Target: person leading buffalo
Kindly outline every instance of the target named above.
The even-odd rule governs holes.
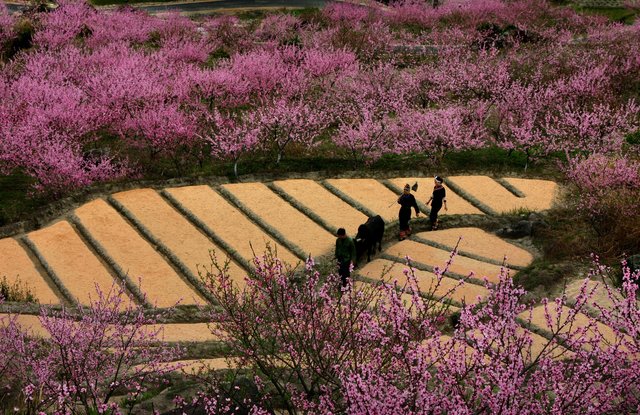
[[[404,185],[403,194],[399,196],[397,203],[401,205],[399,213],[399,228],[400,226],[399,240],[403,240],[411,234],[411,229],[409,223],[411,216],[411,208],[415,208],[416,217],[419,216],[420,211],[415,198],[411,193],[411,188],[409,184]]]

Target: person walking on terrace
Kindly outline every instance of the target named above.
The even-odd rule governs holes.
[[[335,257],[338,263],[339,271],[343,287],[347,286],[347,281],[350,277],[350,268],[352,263],[355,263],[356,257],[356,249],[355,244],[351,238],[347,236],[344,228],[339,228],[337,231],[337,236],[335,250]]]
[[[431,197],[426,204],[427,206],[431,205],[430,218],[431,230],[438,230],[438,213],[444,204],[444,210],[447,211],[448,210],[446,200],[446,190],[443,185],[443,179],[439,176],[435,176],[434,181],[435,186]]]
[[[411,216],[411,208],[415,208],[416,217],[418,217],[420,212],[415,197],[411,193],[411,188],[409,184],[405,184],[403,194],[399,196],[397,203],[401,205],[399,212],[399,226],[400,230],[399,235],[399,240],[403,240],[411,234],[411,229],[409,223]]]

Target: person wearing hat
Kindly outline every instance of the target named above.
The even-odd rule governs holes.
[[[443,185],[443,179],[439,176],[435,176],[434,181],[435,186],[431,197],[426,204],[428,207],[431,204],[430,218],[431,230],[438,230],[438,213],[444,204],[444,210],[447,211],[446,196],[446,191]]]
[[[415,197],[411,193],[411,187],[407,183],[404,187],[403,194],[399,196],[397,203],[401,205],[399,213],[399,225],[400,231],[399,236],[399,240],[404,240],[407,236],[411,234],[411,230],[409,223],[411,216],[411,208],[413,207],[416,213],[416,217],[418,217],[420,212]]]
[[[337,259],[339,270],[339,274],[341,278],[343,287],[347,285],[347,279],[350,278],[350,268],[352,263],[355,262],[356,256],[356,249],[355,244],[351,238],[347,236],[344,228],[339,228],[337,231],[337,236],[335,248],[335,258]]]

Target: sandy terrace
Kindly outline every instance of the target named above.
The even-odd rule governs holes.
[[[532,339],[531,350],[532,359],[536,359],[543,351],[544,347],[548,342],[546,338],[540,335],[533,332],[528,332]],[[563,359],[572,357],[574,353],[562,346],[556,344],[548,346],[546,350],[544,350],[546,356],[556,359],[560,358]],[[527,331],[523,327],[518,330]]]
[[[214,358],[210,359],[197,359],[183,360],[170,363],[160,366],[167,366],[179,364],[181,367],[175,371],[187,374],[199,373],[200,371],[219,370],[234,368],[238,367],[233,359],[221,358]]]
[[[607,309],[613,309],[613,302],[607,292],[604,282],[601,281],[589,280],[587,284],[588,293],[595,288],[594,294],[588,304],[591,306],[595,303],[600,306]],[[584,281],[583,279],[579,279],[573,281],[566,286],[566,293],[568,298],[575,299],[579,294]],[[616,298],[622,299],[622,297],[618,294]],[[616,290],[613,290],[612,294],[616,295]]]
[[[254,254],[261,255],[268,243],[272,248],[276,248],[278,257],[289,264],[294,265],[300,260],[286,248],[278,243],[247,218],[244,214],[234,207],[220,195],[209,187],[203,185],[166,189],[166,191],[210,228],[222,239],[234,249],[247,261],[252,261]]]
[[[544,330],[549,331],[545,317],[545,311],[544,306],[538,306],[533,309],[532,324],[541,328]],[[603,337],[605,342],[615,342],[615,333],[611,328],[602,323],[598,322],[597,323],[598,330]],[[583,314],[579,313],[576,318],[576,325],[572,328],[587,326],[591,320],[589,317]],[[557,329],[556,318],[557,320],[557,315],[554,304],[550,304],[548,308],[550,313],[554,329]],[[560,325],[564,324],[569,312],[571,309],[565,306],[562,312],[562,317],[560,321]],[[525,311],[518,316],[524,319],[528,319],[529,315],[529,311]],[[561,333],[566,333],[569,328],[562,329]]]
[[[522,192],[526,197],[527,206],[533,210],[547,210],[551,208],[559,192],[558,186],[555,182],[546,180],[527,179],[515,178],[505,178],[504,180]]]
[[[533,191],[534,188],[544,188],[548,182],[540,180],[520,179],[511,179],[514,185],[517,184],[517,188],[528,196],[524,198],[520,198],[511,193],[499,183],[487,176],[456,176],[448,178],[448,181],[462,188],[466,193],[475,198],[494,211],[498,213],[503,213],[522,208],[533,210],[542,210],[548,208],[551,204],[555,196],[555,191],[551,192]]]
[[[42,304],[59,304],[61,301],[50,287],[26,252],[17,241],[11,238],[8,238],[0,240],[0,281],[5,276],[8,283],[13,284],[19,281],[21,288],[28,288],[33,294],[36,299]]]
[[[436,290],[437,279],[434,274],[429,272],[419,270],[415,270],[415,274],[417,278],[418,287],[422,293],[427,294],[435,291],[435,296],[444,296],[452,289],[456,289],[450,294],[451,299],[458,302],[475,303],[478,297],[482,297],[486,296],[488,292],[486,288],[478,285],[468,283],[458,286],[459,281],[444,276]],[[396,278],[402,286],[406,280],[404,276],[404,270],[408,268],[403,263],[397,263],[384,259],[376,259],[357,270],[359,275],[366,276],[372,279],[380,279],[383,273],[387,272],[384,278],[385,281],[391,281]]]
[[[164,201],[161,196],[151,189],[139,189],[118,193],[112,196],[121,203],[158,239],[178,258],[183,262],[194,275],[198,276],[198,265],[209,267],[211,263],[209,251],[214,249],[218,262],[222,265],[227,257],[226,253],[197,229],[185,218],[171,206]],[[229,265],[229,273],[236,282],[243,283],[247,272],[233,261]]]
[[[82,304],[88,304],[91,298],[96,299],[96,284],[106,293],[114,286],[114,278],[99,259],[95,256],[80,238],[76,232],[67,221],[60,221],[46,228],[29,233],[28,237],[34,244],[67,289]]]
[[[549,342],[545,337],[530,331],[522,327],[517,327],[516,330],[519,336],[527,334],[532,340],[530,349],[531,355],[527,357],[526,353],[530,350],[524,347],[521,351],[521,356],[526,363],[535,360],[544,350],[545,356],[555,359],[563,359],[568,358],[574,355],[573,352],[557,344],[551,345],[545,349],[545,347]],[[475,339],[482,338],[480,330],[474,330],[473,332]]]
[[[211,333],[206,323],[193,323],[191,324],[158,324],[145,326],[150,332],[154,332],[159,329],[158,339],[168,342],[192,342],[219,341],[218,337]],[[22,328],[31,332],[31,334],[40,337],[50,337],[47,331],[42,325],[37,315],[13,315],[17,322]],[[0,314],[0,325],[6,324],[10,316],[6,314]]]
[[[397,202],[399,195],[394,193],[381,183],[373,179],[331,179],[325,181],[363,206],[380,215],[387,223],[399,220],[398,219],[399,206]],[[412,217],[416,213],[412,211]]]
[[[140,284],[140,288],[147,296],[147,300],[152,304],[162,307],[169,307],[178,303],[185,304],[204,304],[205,300],[193,290],[159,254],[120,216],[118,212],[103,200],[97,199],[78,208],[75,212],[80,221],[129,277],[134,284]],[[169,291],[166,286],[172,287]]]
[[[6,326],[11,318],[15,319],[16,323],[20,326],[22,330],[28,332],[28,334],[35,337],[48,338],[50,337],[47,331],[42,325],[40,321],[38,316],[34,315],[14,315],[0,314],[0,326]]]
[[[443,207],[439,213],[439,215],[450,214],[484,214],[481,211],[447,187],[445,182],[446,196],[448,212],[445,212]],[[433,178],[395,178],[393,179],[389,179],[390,182],[402,189],[406,183],[412,185],[417,182],[418,184],[418,190],[413,193],[418,201],[426,204],[433,192],[434,182]],[[430,209],[430,205],[426,207]],[[428,210],[426,213],[428,216]]]
[[[401,259],[408,255],[414,261],[431,266],[443,268],[449,259],[450,252],[436,248],[410,240],[406,240],[397,243],[386,249],[385,253],[392,255]],[[474,277],[478,279],[485,277],[491,282],[498,282],[500,273],[500,266],[495,265],[460,256],[456,256],[449,269],[451,272],[466,276],[472,271],[474,272]]]
[[[213,334],[206,323],[188,323],[178,324],[160,324],[147,326],[151,330],[161,329],[158,337],[163,340],[169,342],[192,342],[215,341],[219,340],[219,338]]]
[[[333,252],[335,241],[334,236],[282,199],[262,183],[226,184],[222,187],[230,192],[243,204],[268,224],[282,234],[284,238],[296,245],[304,251],[314,256],[319,256]]]
[[[426,240],[432,241],[446,246],[452,248],[458,243],[458,239],[462,237],[458,249],[461,251],[502,262],[506,254],[508,264],[523,267],[529,265],[533,260],[533,255],[527,251],[521,248],[507,242],[496,236],[478,228],[466,227],[468,228],[459,228],[440,230],[436,232],[422,232],[415,235]]]
[[[300,179],[298,180],[286,180],[273,183],[307,208],[315,213],[332,226],[336,228],[344,227],[347,231],[347,234],[356,236],[359,225],[367,221],[366,215],[351,206],[330,192],[318,183],[311,180]]]
[[[413,300],[412,295],[407,293],[400,294],[400,299],[402,303],[405,307],[409,307],[413,304]],[[364,289],[365,286],[369,286],[371,283],[360,281],[354,281],[354,287],[356,290],[360,289]],[[388,297],[384,293],[380,293],[381,297],[377,297],[385,306],[388,302]],[[461,310],[457,307],[448,304],[447,313],[452,313],[456,311]],[[414,318],[416,315],[416,309],[412,308],[410,313]],[[372,306],[376,305],[373,302],[371,305]],[[440,304],[444,306],[444,304]]]

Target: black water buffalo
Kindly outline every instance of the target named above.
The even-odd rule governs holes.
[[[372,253],[375,253],[376,242],[378,245],[378,250],[381,251],[382,242],[385,224],[380,215],[376,215],[368,219],[367,222],[359,226],[355,240],[356,252],[356,264],[361,256],[367,251],[367,261],[370,261]]]

